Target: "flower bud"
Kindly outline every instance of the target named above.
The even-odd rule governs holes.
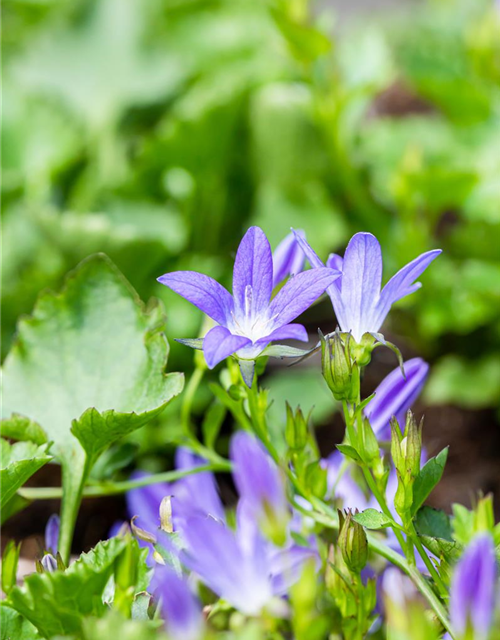
[[[43,556],[41,561],[41,565],[44,571],[50,573],[54,572],[58,569],[57,560],[52,554],[48,553]]]
[[[288,402],[286,404],[286,411],[287,417],[285,433],[286,442],[291,450],[296,451],[300,451],[304,449],[307,443],[308,437],[308,420],[304,416],[299,406],[294,414],[292,409]]]
[[[407,412],[405,431],[403,435],[395,418],[391,419],[391,455],[397,472],[398,480],[398,486],[395,497],[394,502],[398,514],[405,520],[405,518],[411,508],[413,500],[413,484],[420,471],[421,454],[422,446],[421,442],[422,432],[422,421],[418,427],[411,410]]]
[[[362,526],[352,519],[352,512],[348,511],[345,516],[339,511],[339,521],[340,531],[338,540],[338,544],[341,550],[344,561],[348,568],[354,573],[360,573],[367,563],[368,555],[368,546],[366,534]]]
[[[352,402],[357,400],[359,385],[359,369],[357,363],[351,359],[350,346],[351,336],[348,334],[343,334],[347,337],[342,338],[340,332],[336,331],[333,335],[333,337],[320,334],[322,353],[322,372],[325,379],[336,400]]]

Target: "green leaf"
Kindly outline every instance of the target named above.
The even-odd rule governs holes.
[[[41,445],[47,443],[47,436],[43,429],[34,421],[26,417],[19,414],[13,413],[10,418],[2,420],[0,427],[2,437],[23,441],[30,441],[38,445]]]
[[[217,400],[215,400],[208,409],[203,420],[202,427],[203,438],[206,446],[211,450],[214,446],[223,422],[227,413],[227,408]]]
[[[6,546],[2,557],[1,578],[2,589],[6,595],[15,586],[17,579],[17,571],[20,549],[21,543],[17,544],[11,538]]]
[[[0,438],[0,482],[1,486],[0,507],[3,509],[15,494],[34,473],[52,459],[46,454],[47,450],[47,444],[39,446],[31,442],[19,442],[12,445],[6,440]]]
[[[448,446],[436,456],[428,460],[417,476],[413,488],[413,495],[412,514],[416,514],[432,491],[441,479],[448,456]]]
[[[343,455],[355,461],[360,462],[361,458],[355,448],[350,445],[344,444],[337,444],[336,447]]]
[[[11,517],[31,504],[31,500],[21,496],[19,494],[15,494],[7,504],[1,509],[0,520],[0,524],[4,525],[3,524],[8,521]]]
[[[447,514],[439,510],[424,506],[418,511],[415,522],[417,532],[423,544],[433,553],[440,558],[444,558],[448,562],[454,562],[460,555],[463,549],[463,545],[453,539],[452,534],[450,519]]]
[[[0,606],[0,640],[40,640],[41,637],[34,626],[25,618],[13,609],[2,603]]]
[[[103,594],[106,586],[114,571],[115,564],[128,545],[135,541],[130,538],[115,537],[100,543],[88,553],[84,554],[64,571],[57,571],[53,573],[34,573],[26,578],[23,587],[14,587],[10,593],[6,603],[32,623],[43,637],[49,638],[55,635],[79,634],[82,626],[82,617],[87,616],[102,616],[108,608],[103,601]]]
[[[46,293],[41,295],[31,317],[20,320],[17,339],[5,362],[4,377],[5,417],[14,412],[23,414],[41,425],[53,443],[53,451],[63,465],[63,500],[61,538],[61,553],[67,562],[69,552],[70,537],[85,478],[94,461],[105,448],[122,436],[136,429],[161,412],[171,399],[181,392],[184,377],[179,373],[164,374],[168,355],[168,344],[164,335],[165,321],[161,307],[157,304],[145,309],[132,288],[107,257],[101,254],[83,261],[67,278],[61,294]]]
[[[162,624],[160,620],[151,621],[146,619],[144,620],[127,620],[115,611],[109,611],[105,617],[101,618],[88,618],[84,620],[83,627],[82,640],[110,640],[114,638],[120,638],[120,640],[167,640],[167,637],[158,627]],[[149,603],[149,596],[147,600]]]
[[[352,516],[356,522],[366,528],[374,530],[396,525],[393,519],[380,512],[373,508],[369,508]]]

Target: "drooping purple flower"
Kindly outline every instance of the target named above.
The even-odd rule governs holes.
[[[476,536],[468,546],[455,568],[450,591],[450,616],[452,627],[461,639],[471,632],[475,640],[485,640],[488,636],[491,628],[495,606],[496,594],[497,569],[494,544],[490,535],[485,532]]]
[[[276,524],[286,524],[289,514],[289,510],[283,478],[279,469],[260,442],[253,436],[248,433],[241,431],[232,436],[230,448],[230,456],[234,464],[233,469],[233,478],[241,500],[245,502],[254,519],[261,523],[271,520]]]
[[[359,342],[365,333],[377,333],[382,325],[393,303],[419,289],[421,284],[415,281],[441,252],[441,250],[432,250],[420,255],[398,271],[381,290],[382,276],[382,253],[378,240],[371,233],[357,233],[350,239],[343,258],[335,254],[329,256],[326,265],[342,272],[342,276],[329,286],[327,291],[332,301],[338,324],[343,332],[351,332],[355,340]],[[307,257],[312,267],[321,269],[325,266],[307,242],[300,234],[296,234],[297,240]]]
[[[303,270],[305,260],[305,256],[303,251],[296,240],[295,235],[291,232],[280,242],[273,253],[273,287],[275,287],[289,276],[293,276],[299,273]],[[295,232],[305,238],[305,233],[300,229]]]
[[[291,322],[304,311],[340,276],[339,272],[325,267],[300,273],[290,279],[271,301],[271,295],[273,287],[273,260],[270,245],[263,231],[257,227],[251,227],[242,239],[236,256],[233,273],[233,296],[217,282],[208,276],[192,271],[178,271],[163,275],[158,280],[192,303],[214,320],[218,324],[208,332],[203,341],[203,350],[207,364],[211,369],[233,353],[240,359],[254,361],[272,341],[291,339],[307,341],[306,327]],[[251,385],[251,376],[246,374],[246,383]]]
[[[47,522],[45,530],[45,550],[49,552],[54,555],[57,555],[59,539],[60,519],[57,514],[52,514]]]
[[[389,373],[376,389],[374,397],[365,408],[364,413],[369,420],[376,435],[381,439],[390,439],[390,420],[394,415],[401,426],[404,426],[405,416],[420,393],[426,380],[429,370],[428,364],[420,358],[414,358],[404,362],[405,379],[399,366]]]
[[[150,587],[156,599],[158,599],[168,635],[172,640],[197,640],[202,637],[204,626],[201,604],[198,599],[192,592],[186,581],[180,577],[168,566],[157,565],[154,574]]]
[[[166,483],[160,483],[134,489],[128,492],[126,497],[128,513],[130,517],[138,516],[137,525],[154,534],[160,525],[160,517],[159,513],[160,505],[164,497],[171,496],[172,514],[174,530],[181,530],[187,518],[196,515],[204,515],[209,514],[215,518],[224,520],[224,510],[218,493],[215,478],[211,472],[202,472],[190,475],[170,484]],[[206,465],[207,461],[180,446],[176,452],[176,470],[187,470]],[[149,475],[141,471],[133,473],[131,478],[140,478]]]

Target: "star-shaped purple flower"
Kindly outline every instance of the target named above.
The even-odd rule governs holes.
[[[326,265],[342,272],[342,277],[337,279],[327,290],[332,302],[339,326],[343,332],[350,332],[358,343],[365,333],[377,333],[382,325],[394,302],[416,291],[421,287],[421,283],[415,281],[442,251],[434,250],[422,254],[400,269],[382,289],[382,254],[380,245],[375,236],[369,233],[357,233],[350,239],[343,258],[336,254],[331,254],[328,259]],[[326,267],[301,234],[296,233],[296,239],[306,255],[312,267],[322,269]]]
[[[213,279],[206,275],[191,271],[178,271],[163,275],[157,280],[192,303],[214,320],[218,324],[208,332],[203,341],[203,350],[207,364],[211,369],[233,353],[241,360],[254,361],[272,341],[292,339],[307,341],[306,327],[291,322],[309,307],[340,275],[339,271],[324,266],[300,273],[289,279],[283,287],[272,300],[273,280],[273,259],[270,245],[263,231],[257,227],[251,227],[242,239],[236,256],[233,273],[233,295]]]

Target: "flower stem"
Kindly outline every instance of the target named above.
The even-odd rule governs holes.
[[[442,596],[446,596],[448,592],[439,574],[424,549],[412,521],[410,525],[409,537],[415,545],[427,568],[438,588]]]
[[[226,472],[231,470],[231,465],[229,461],[224,461],[224,464],[220,463],[200,466],[195,468],[183,470],[165,472],[132,480],[117,482],[108,482],[84,487],[82,493],[83,498],[99,497],[124,493],[133,489],[165,482],[172,482],[192,474],[206,471],[219,472]],[[63,497],[63,491],[61,487],[25,487],[18,490],[18,494],[27,499],[33,500],[57,499]]]
[[[191,377],[184,393],[181,409],[181,424],[185,433],[190,434],[191,432],[191,413],[194,397],[199,386],[203,378],[205,371],[205,367],[196,366]]]

